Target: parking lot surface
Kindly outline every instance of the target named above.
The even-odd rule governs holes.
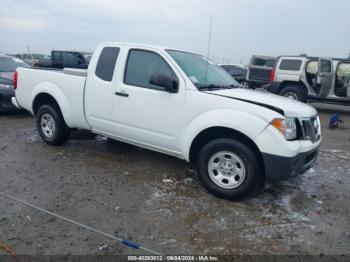
[[[350,254],[350,111],[342,111],[341,118],[346,121],[343,127],[333,130],[327,128],[329,118],[338,108],[327,110],[320,105],[324,139],[316,165],[302,176],[276,185],[269,185],[244,201],[234,202],[215,198],[203,189],[192,166],[178,159],[103,138],[83,131],[74,132],[70,140],[62,148],[45,145],[37,134],[34,117],[22,112],[2,112],[0,116],[0,191],[66,217],[119,237],[137,242],[146,247],[164,254],[309,254],[313,255],[328,254]],[[0,196],[0,240],[19,254],[146,254],[143,250],[134,250],[103,236]]]

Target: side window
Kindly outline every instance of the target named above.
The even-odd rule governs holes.
[[[302,60],[290,59],[283,59],[280,64],[279,68],[280,70],[284,70],[299,71],[302,63]]]
[[[172,70],[166,61],[159,55],[155,53],[150,51],[136,50],[129,51],[128,60],[126,66],[124,80],[125,84],[147,88],[159,90],[164,90],[161,87],[150,84],[150,79],[153,74],[163,74],[169,76],[170,78],[174,78],[174,74]]]
[[[105,81],[111,82],[112,81],[115,68],[120,49],[116,47],[104,47],[101,53],[96,67],[95,74],[97,77]]]
[[[325,60],[321,59],[320,70],[320,72],[329,73],[331,72],[331,61],[329,60]]]

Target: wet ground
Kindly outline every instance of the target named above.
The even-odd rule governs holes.
[[[29,114],[1,112],[0,120],[0,191],[79,222],[119,237],[137,242],[146,247],[164,254],[312,254],[350,254],[350,110],[340,112],[346,124],[337,130],[328,130],[326,126],[332,113],[342,108],[327,110],[319,105],[323,126],[324,141],[316,165],[302,176],[280,184],[268,186],[243,202],[233,202],[216,198],[206,192],[200,184],[192,166],[178,159],[117,142],[111,142],[99,136],[95,137],[85,132],[75,132],[69,142],[63,147],[52,147],[43,143],[37,134],[34,120]],[[0,196],[0,243],[12,248],[16,254],[148,254],[143,250],[136,251],[105,237]],[[5,252],[0,247],[0,254]]]

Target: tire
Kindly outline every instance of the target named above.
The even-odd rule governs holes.
[[[38,130],[40,135],[45,142],[50,145],[57,146],[61,145],[68,139],[70,131],[66,124],[60,111],[58,107],[54,105],[42,105],[39,109],[37,115],[36,121]]]
[[[289,85],[284,87],[280,90],[279,95],[295,100],[302,102],[306,102],[306,93],[302,87],[298,86],[295,86]]]
[[[238,200],[247,196],[257,188],[261,181],[261,176],[257,159],[251,149],[242,143],[233,139],[225,138],[220,138],[212,141],[205,145],[199,152],[197,160],[197,168],[200,181],[209,192],[218,197],[233,200]],[[229,165],[231,163],[231,169],[232,170],[228,171]],[[221,166],[225,161],[229,163],[225,165]],[[220,167],[213,167],[214,163]],[[220,161],[219,158],[225,159]]]
[[[248,81],[243,81],[239,84],[243,87],[241,88],[248,89],[250,88],[249,83]]]

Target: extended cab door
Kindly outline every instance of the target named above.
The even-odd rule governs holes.
[[[121,76],[116,87],[114,97],[114,110],[113,114],[115,130],[115,134],[122,139],[151,148],[155,150],[175,154],[178,152],[177,139],[181,125],[182,116],[185,97],[185,83],[182,77],[167,55],[157,50],[147,49],[137,49],[131,48],[123,52],[123,60],[124,72]],[[177,88],[172,91],[167,90],[163,87],[152,83],[151,78],[157,75],[162,75],[172,81]]]
[[[319,84],[321,89],[320,90],[320,96],[324,98],[328,97],[332,86],[333,80],[332,60],[330,59],[320,58],[319,61],[319,69],[317,77],[317,84]]]
[[[93,130],[105,133],[113,133],[113,109],[114,97],[115,81],[118,70],[117,69],[117,63],[120,47],[116,46],[111,47],[100,47],[96,49],[95,54],[92,58],[89,67],[86,81],[85,94],[85,115],[88,123]]]

